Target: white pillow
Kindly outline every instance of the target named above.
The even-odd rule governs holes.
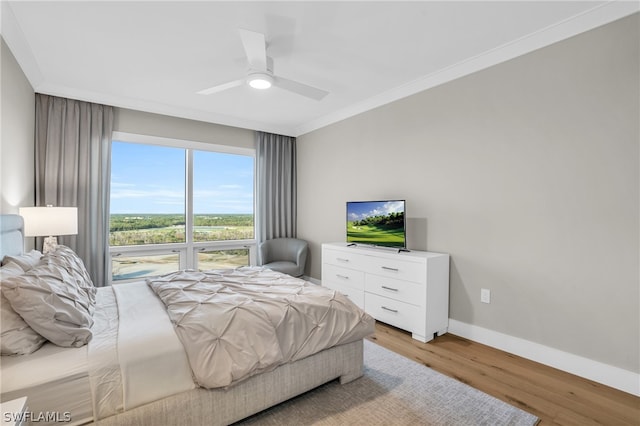
[[[37,250],[31,250],[30,252],[15,256],[5,256],[2,261],[2,266],[3,266],[11,262],[13,262],[20,266],[24,272],[25,272],[38,265],[42,257],[42,253]]]
[[[80,287],[72,284],[77,280],[66,270],[54,264],[42,264],[21,275],[9,278],[3,281],[3,294],[9,301],[13,309],[39,334],[56,345],[67,347],[79,347],[85,345],[92,337],[91,327],[93,323],[92,317],[95,307],[96,287]]]
[[[0,267],[0,279],[3,279],[23,274],[25,270],[15,262],[9,261],[5,263],[4,262],[2,267]]]
[[[1,355],[22,355],[31,353],[40,348],[46,340],[32,329],[24,320],[24,319],[13,310],[9,302],[2,292],[2,286],[0,286],[0,351]],[[2,283],[7,278],[18,276],[24,273],[21,267],[14,262],[9,262],[0,269],[0,277]]]
[[[65,269],[75,279],[74,284],[80,287],[94,287],[94,285],[82,259],[70,248],[64,245],[57,245],[54,249],[43,256],[40,262],[42,264],[54,264]]]

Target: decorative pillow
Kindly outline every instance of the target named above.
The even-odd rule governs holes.
[[[69,274],[69,278],[66,283],[79,289],[85,292],[92,306],[96,301],[95,296],[96,290],[83,262],[75,252],[69,247],[62,245],[57,245],[53,250],[45,254],[41,260],[41,264],[48,265],[53,265],[65,270]]]
[[[22,268],[25,272],[38,265],[42,257],[42,253],[37,250],[31,250],[30,252],[15,256],[5,256],[2,261],[2,267],[10,262],[13,262]]]
[[[92,317],[95,306],[95,294],[97,290],[93,287],[78,287],[70,284],[75,280],[67,270],[54,264],[42,264],[21,275],[9,278],[3,281],[3,294],[9,301],[13,309],[40,335],[57,345],[67,347],[79,347],[85,345],[92,337],[91,327],[93,323]]]
[[[12,261],[8,262],[2,264],[4,265],[0,269],[0,278],[4,279],[23,274],[25,270],[16,263]]]
[[[70,248],[64,245],[57,245],[54,249],[43,256],[41,263],[55,264],[67,270],[76,280],[75,282],[82,287],[94,287],[94,285],[82,259]]]
[[[12,308],[9,302],[1,292],[2,287],[0,287],[0,355],[18,355],[29,354],[40,348],[46,340],[32,329]],[[13,262],[9,262],[0,269],[0,277],[2,281],[11,277],[17,276],[24,273],[23,269],[17,264]]]

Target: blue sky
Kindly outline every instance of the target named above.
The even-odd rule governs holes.
[[[404,212],[404,201],[375,201],[371,202],[350,202],[347,206],[347,216],[349,221],[360,220],[370,216],[383,215],[391,213],[400,212]]]
[[[185,150],[181,148],[164,147],[114,141],[112,145],[111,186],[111,202],[110,209],[112,214],[123,213],[185,213]],[[248,156],[201,151],[194,151],[194,210],[195,214],[216,213],[253,213],[253,158]]]

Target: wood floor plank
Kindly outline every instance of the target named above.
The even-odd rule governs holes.
[[[559,425],[621,425],[640,426],[640,398],[635,396],[518,356],[450,334],[445,334],[428,343],[422,343],[412,339],[410,333],[382,323],[376,323],[376,334],[369,339],[380,345],[504,401],[540,417],[540,426]]]
[[[619,422],[632,422],[632,418],[625,418],[626,409],[630,407],[624,400],[618,401],[602,394],[603,387],[594,387],[593,383],[543,365],[481,345],[474,345],[474,348],[465,347],[465,355],[470,357],[471,363],[461,357],[457,361],[468,364],[469,374],[475,374],[476,380],[468,384],[478,387],[482,386],[482,381],[488,376],[498,383],[503,387],[514,388],[561,405],[574,405],[579,408],[582,415],[595,416],[606,414]],[[503,399],[516,399],[515,394],[505,394]],[[490,356],[482,357],[481,351],[489,352]],[[608,388],[610,393],[622,392]]]

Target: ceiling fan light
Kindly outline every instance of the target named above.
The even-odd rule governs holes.
[[[262,90],[267,89],[271,87],[273,83],[273,78],[269,75],[265,73],[254,73],[249,75],[247,79],[247,83],[253,88]]]

